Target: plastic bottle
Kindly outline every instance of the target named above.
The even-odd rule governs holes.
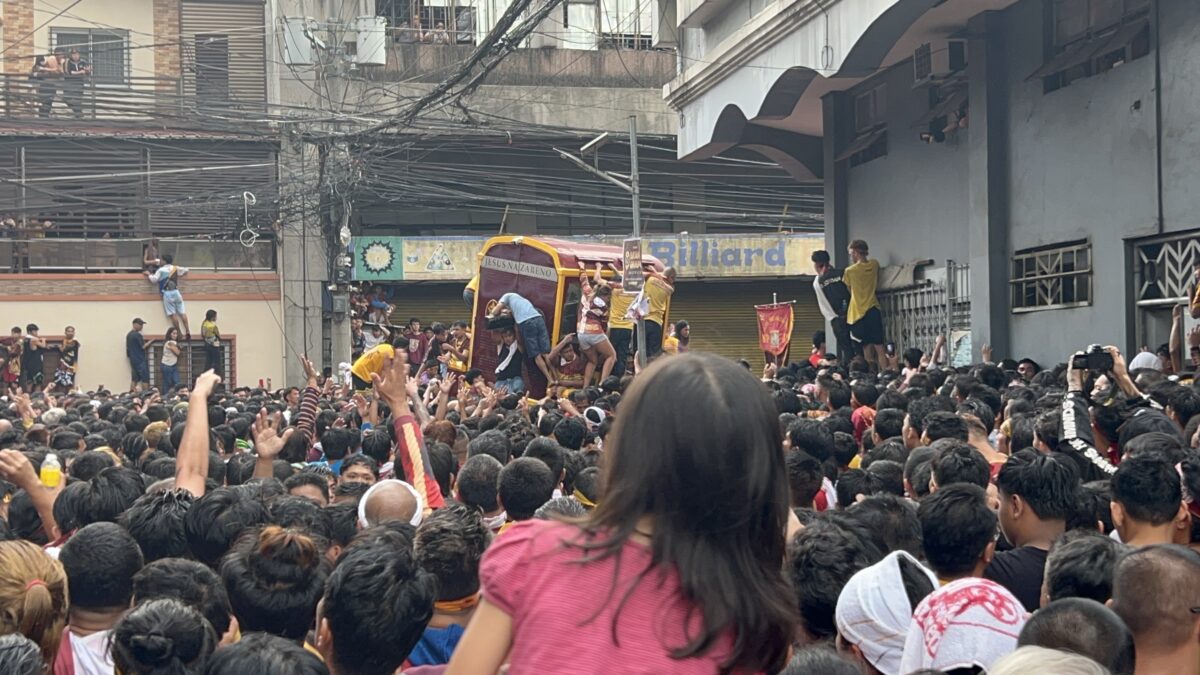
[[[49,453],[45,458],[41,465],[39,475],[40,482],[45,486],[51,488],[55,488],[59,486],[62,476],[62,468],[58,458],[55,454]]]

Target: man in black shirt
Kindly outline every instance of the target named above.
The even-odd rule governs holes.
[[[1027,448],[1011,456],[1001,469],[995,481],[1000,497],[999,523],[1004,536],[1014,549],[997,553],[984,572],[984,577],[1001,584],[1014,594],[1030,612],[1038,610],[1046,560],[1051,543],[1065,531],[1066,517],[1077,506],[1079,480],[1073,462],[1059,454],[1047,455]]]
[[[851,339],[846,316],[851,296],[849,289],[843,281],[843,272],[832,265],[828,251],[818,250],[812,253],[811,258],[816,273],[813,284],[819,307],[824,317],[830,324],[836,340],[836,350],[847,364],[854,355],[854,345]]]
[[[83,114],[83,96],[86,79],[92,75],[92,66],[86,61],[82,60],[78,49],[71,49],[69,58],[64,65],[64,100],[77,118],[81,118]]]
[[[32,323],[27,325],[25,342],[21,357],[21,368],[22,386],[28,391],[42,388],[44,382],[43,361],[44,352],[47,346],[46,341],[38,336],[39,327]]]
[[[142,333],[144,322],[141,318],[134,318],[132,330],[126,336],[126,351],[131,367],[131,391],[140,391],[143,385],[148,385],[150,380],[146,348],[153,341],[145,339]]]

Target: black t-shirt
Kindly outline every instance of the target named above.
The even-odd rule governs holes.
[[[847,313],[851,295],[849,289],[843,281],[843,271],[830,265],[818,278],[820,286],[827,300],[834,311],[840,316],[844,317]]]
[[[509,355],[509,350],[512,351],[511,358],[503,369],[498,369],[496,374],[497,380],[505,380],[522,375],[522,357],[515,342],[511,345],[504,347],[499,355],[499,362],[503,364],[505,360]]]
[[[34,347],[32,341],[32,337],[26,337],[21,359],[22,363],[22,371],[31,374],[37,372],[41,372],[43,367],[43,349]]]
[[[126,345],[127,355],[130,360],[135,363],[140,363],[146,361],[145,342],[142,333],[138,331],[134,330],[128,333],[126,339]]]
[[[1027,611],[1032,612],[1039,609],[1044,572],[1048,551],[1028,546],[1024,546],[1008,551],[997,553],[984,573],[984,577],[1005,587],[1024,605]]]

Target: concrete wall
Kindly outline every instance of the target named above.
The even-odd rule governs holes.
[[[1031,355],[1043,362],[1061,362],[1073,349],[1099,340],[1120,343],[1125,339],[1122,309],[1132,300],[1125,295],[1126,268],[1123,237],[1152,233],[1156,215],[1153,55],[1135,60],[1105,73],[1076,81],[1047,95],[1041,81],[1025,82],[1025,78],[1041,65],[1041,2],[1026,0],[1007,12],[1009,54],[1010,122],[1011,248],[1015,250],[1085,238],[1093,243],[1093,304],[1088,307],[1010,315],[1010,331],[1014,355]]]
[[[941,266],[946,259],[966,262],[968,237],[967,224],[968,192],[967,148],[969,129],[950,136],[943,144],[927,144],[919,139],[919,133],[926,129],[912,126],[929,109],[927,89],[912,89],[911,62],[904,62],[886,73],[881,79],[887,83],[888,155],[848,169],[849,195],[849,239],[864,239],[871,245],[871,254],[885,264],[898,264],[921,259],[933,259]]]
[[[519,49],[506,56],[487,78],[489,85],[532,85],[548,87],[584,87],[659,88],[675,75],[676,55],[670,51],[642,51],[607,49],[591,50],[550,48],[546,49]],[[362,68],[367,77],[375,81],[389,81],[440,82],[476,49],[473,45],[389,44],[387,65],[382,68]]]
[[[657,88],[576,87],[482,85],[465,101],[470,109],[481,113],[498,115],[524,123],[600,131],[627,132],[629,114],[638,114],[638,133],[650,135],[673,135],[677,128],[677,115],[669,109]],[[368,116],[376,110],[380,119],[401,109],[397,101],[411,101],[425,94],[436,85],[424,83],[386,84],[379,82],[352,81],[345,84],[346,95],[337,99],[342,110]],[[311,82],[299,80],[285,72],[280,94],[282,102],[294,105],[314,105]],[[460,119],[457,108],[441,111],[456,121]],[[341,92],[344,83],[337,83],[335,91]],[[321,102],[316,108],[326,107],[328,102]],[[498,122],[496,126],[503,127],[506,123]]]
[[[1025,81],[1043,62],[1043,0],[1024,0],[1000,15],[999,34],[987,36],[1004,44],[1003,79],[987,84],[1008,101],[1000,137],[1007,156],[1006,250],[987,251],[992,261],[1008,268],[1013,251],[1083,239],[1093,245],[1093,304],[1087,307],[1014,314],[1006,310],[998,330],[1011,341],[1011,356],[1030,356],[1044,363],[1061,362],[1069,352],[1091,342],[1106,341],[1129,347],[1126,309],[1136,300],[1128,295],[1127,240],[1157,234],[1154,61],[1152,54],[1046,94],[1041,80]],[[931,147],[919,142],[912,124],[924,109],[907,84],[908,71],[901,66],[885,76],[888,82],[889,156],[848,170],[849,238],[867,238],[875,255],[888,264],[919,257],[964,259],[970,242],[966,228],[970,190],[987,189],[966,163],[969,134],[984,134],[983,117],[973,114],[972,127],[953,142]],[[1186,0],[1162,0],[1164,232],[1196,229],[1199,136],[1195,121],[1200,105],[1200,7]],[[987,301],[976,291],[974,302]]]
[[[128,39],[130,48],[130,77],[152,77],[156,76],[154,44],[156,44],[153,0],[84,0],[71,8],[69,12],[62,13],[63,5],[56,0],[32,0],[36,25],[40,27],[36,30],[31,51],[35,53],[47,53],[51,45],[51,30],[57,28],[90,28],[105,27],[129,31]]]
[[[1197,113],[1200,109],[1200,5],[1190,0],[1161,0],[1162,64],[1163,171],[1164,230],[1178,231],[1196,228],[1198,222],[1196,217],[1197,201],[1196,186],[1200,184],[1200,125],[1195,124]]]
[[[65,325],[75,325],[81,348],[78,385],[86,391],[102,384],[111,389],[126,390],[130,380],[130,370],[124,349],[124,339],[135,316],[148,321],[144,331],[147,336],[161,336],[169,326],[159,296],[139,275],[113,275],[104,276],[68,275],[17,275],[7,280],[0,300],[0,313],[13,325],[38,324],[43,336],[61,336]],[[240,384],[256,384],[259,379],[271,378],[277,387],[283,383],[285,349],[275,318],[282,318],[277,278],[266,273],[257,287],[253,281],[205,278],[181,283],[194,338],[198,335],[205,310],[216,309],[222,336],[235,339],[236,382]],[[263,294],[252,290],[261,287]]]

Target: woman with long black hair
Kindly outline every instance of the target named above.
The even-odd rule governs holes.
[[[584,520],[571,523],[532,520],[515,525],[495,540],[481,566],[482,600],[450,664],[451,675],[494,673],[507,661],[510,674],[568,671],[579,673],[645,672],[664,673],[776,672],[786,664],[795,616],[791,590],[781,572],[790,517],[788,487],[776,408],[763,385],[735,362],[711,355],[689,354],[658,362],[632,383],[605,444],[604,488],[595,510]]]

